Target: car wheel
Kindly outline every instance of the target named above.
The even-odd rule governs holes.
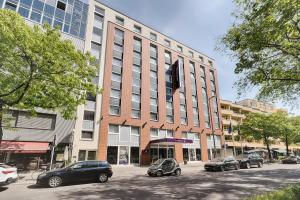
[[[251,168],[250,163],[247,162],[246,164],[246,168],[249,169]]]
[[[161,177],[163,175],[162,172],[163,171],[157,171],[156,174],[157,177]]]
[[[235,167],[235,170],[238,170],[240,167],[238,163]]]
[[[258,168],[261,168],[262,167],[262,163],[260,161],[258,164]]]
[[[222,172],[224,172],[224,167],[222,165],[220,168],[221,173]]]
[[[54,188],[60,186],[62,184],[62,180],[61,177],[57,176],[52,176],[54,177],[50,177],[48,183],[49,187]]]
[[[102,183],[109,181],[108,180],[108,175],[105,173],[101,173],[99,176],[99,182]]]
[[[181,174],[181,169],[176,169],[175,171],[175,175],[178,176],[182,175]]]

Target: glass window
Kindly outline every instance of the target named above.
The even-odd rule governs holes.
[[[109,133],[117,133],[118,135],[119,131],[119,125],[115,125],[111,124],[109,126]]]
[[[139,147],[131,147],[130,154],[131,154],[130,157],[130,163],[134,164],[138,164],[139,162]]]
[[[111,97],[120,98],[121,94],[120,90],[111,89],[111,94],[110,95]]]
[[[78,161],[84,161],[86,157],[86,150],[79,150],[78,159]]]
[[[116,16],[116,20],[115,20],[117,24],[122,25],[123,27],[124,23],[124,19],[118,16]]]
[[[153,137],[158,137],[158,129],[150,129],[150,135]]]
[[[61,30],[63,26],[63,23],[59,21],[55,20],[53,24],[53,27],[56,28],[57,28]]]
[[[91,55],[95,57],[96,59],[100,59],[101,45],[93,42],[91,44]]]
[[[44,15],[42,22],[44,24],[49,23],[47,24],[52,25],[52,18],[50,18]]]
[[[103,25],[103,16],[100,15],[96,13],[94,15],[94,25],[93,23],[94,26],[99,28],[102,29]]]
[[[58,1],[57,2],[57,8],[62,10],[65,11],[66,9],[66,4],[64,2]]]
[[[191,51],[189,51],[189,55],[192,59],[194,57],[194,53]]]
[[[139,127],[131,127],[131,134],[134,135],[138,135],[139,136],[140,135],[140,131]]]
[[[187,138],[187,132],[182,132],[182,138],[185,139]]]
[[[113,115],[119,115],[120,113],[120,107],[118,106],[110,106],[110,114]]]
[[[96,151],[88,151],[88,155],[87,160],[96,160]],[[96,166],[97,168],[98,166],[98,162],[95,162]]]
[[[36,12],[34,12],[32,11],[30,19],[39,23],[40,23],[41,18],[41,14]]]
[[[120,146],[119,149],[119,164],[129,164],[129,147],[127,146]]]
[[[150,39],[156,41],[157,41],[157,35],[154,33],[150,33]]]
[[[116,146],[108,146],[107,153],[107,159],[108,163],[113,164],[117,164],[118,156],[118,147]]]
[[[81,136],[82,139],[93,139],[93,132],[89,131],[82,131]]]
[[[177,50],[180,52],[184,51],[183,50],[181,46],[177,46]]]
[[[5,8],[8,9],[15,11],[16,11],[17,5],[14,4],[9,2],[6,2],[5,4]]]
[[[167,47],[170,47],[171,45],[169,40],[165,39],[164,41],[164,45]]]
[[[137,25],[134,25],[134,31],[138,33],[141,33],[141,27]]]
[[[167,130],[167,137],[172,138],[174,137],[173,132],[174,131]]]
[[[30,8],[32,4],[32,0],[20,0],[20,4],[28,8]]]
[[[20,15],[26,18],[28,18],[29,14],[29,10],[25,8],[21,7],[20,6],[18,11]]]
[[[34,0],[33,5],[32,4],[33,9],[34,9],[41,12],[43,11],[44,3],[38,0]]]

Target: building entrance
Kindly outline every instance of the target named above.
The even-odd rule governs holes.
[[[172,158],[174,158],[174,145],[166,145],[152,144],[150,147],[150,158],[152,163],[159,159]]]

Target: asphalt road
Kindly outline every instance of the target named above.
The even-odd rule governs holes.
[[[243,199],[251,195],[266,192],[288,184],[300,181],[300,165],[290,165],[274,164],[272,165],[266,165],[262,168],[243,169],[236,171],[214,172],[206,172],[198,167],[183,167],[182,175],[178,177],[173,176],[159,177],[149,177],[144,175],[146,168],[132,169],[128,169],[129,173],[126,173],[127,168],[122,168],[114,177],[104,184],[93,183],[89,184],[73,185],[64,186],[57,188],[41,188],[34,185],[34,181],[22,181],[12,184],[7,187],[0,188],[0,200],[48,200],[52,199],[67,200],[78,200],[99,199],[103,200],[112,199],[141,199],[145,200],[152,199],[210,199],[214,200],[225,199],[231,200],[238,199]],[[128,174],[123,176],[119,174]]]

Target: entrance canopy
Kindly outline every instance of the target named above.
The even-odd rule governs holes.
[[[162,144],[171,145],[177,143],[189,143],[189,144],[193,143],[193,140],[189,139],[185,139],[173,138],[160,138],[162,139],[158,139],[152,140],[151,139],[150,144]]]
[[[49,148],[49,143],[43,142],[24,142],[6,141],[2,141],[0,147],[0,151],[10,152],[17,153],[46,153]]]

